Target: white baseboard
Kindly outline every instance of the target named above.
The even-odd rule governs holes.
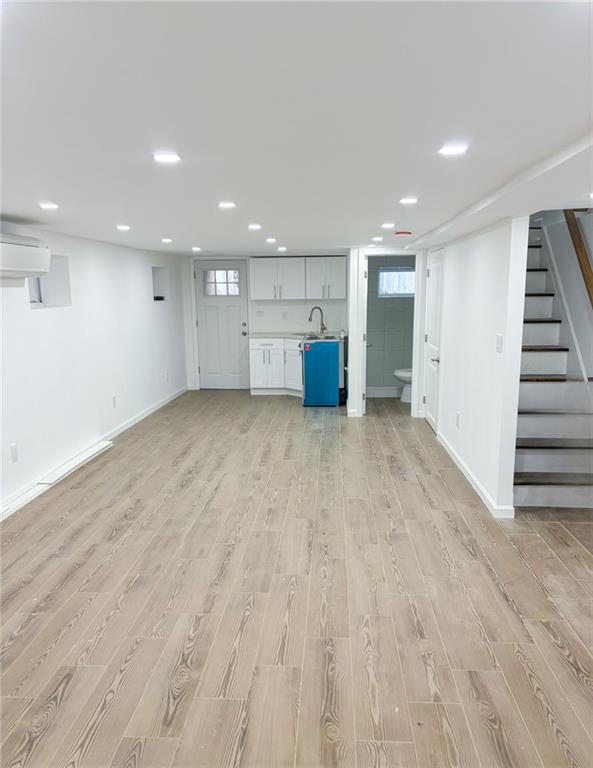
[[[500,505],[496,504],[488,492],[483,487],[464,462],[444,437],[441,433],[437,433],[437,439],[443,446],[490,512],[495,518],[506,519],[511,519],[515,517],[515,508],[511,505]]]
[[[145,409],[108,432],[97,442],[76,454],[65,462],[2,500],[0,507],[0,520],[8,517],[65,477],[112,446],[111,439],[161,408],[185,392],[187,387],[183,388]]]
[[[151,414],[168,404],[188,390],[186,385],[175,392],[150,406],[119,425],[104,435],[103,439],[109,440],[121,433],[125,431]]]
[[[399,397],[402,391],[402,387],[367,387],[366,392],[367,398],[392,398]]]
[[[257,388],[250,390],[250,394],[255,396],[264,395],[287,395],[302,398],[302,391],[282,388],[274,389],[263,388],[261,389]]]

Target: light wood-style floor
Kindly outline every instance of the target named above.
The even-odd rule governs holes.
[[[303,409],[297,400],[240,393],[190,392],[117,438],[115,447],[6,520],[2,526],[2,766],[145,768],[244,766],[263,768],[328,766],[448,768],[593,766],[593,518],[586,511],[531,513],[501,524],[490,516],[422,421],[412,420],[397,401],[371,401],[366,419],[348,419],[337,409]]]

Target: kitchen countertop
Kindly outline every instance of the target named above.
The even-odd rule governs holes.
[[[312,330],[313,331],[293,332],[262,332],[250,333],[249,337],[254,339],[261,338],[279,338],[302,339],[311,334],[318,334],[318,331]],[[335,331],[329,330],[325,332],[325,336],[335,336],[339,338],[344,331]]]

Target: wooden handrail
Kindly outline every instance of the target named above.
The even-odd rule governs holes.
[[[573,245],[589,297],[592,308],[593,306],[593,270],[587,249],[577,217],[574,210],[570,209],[564,209],[564,214]]]

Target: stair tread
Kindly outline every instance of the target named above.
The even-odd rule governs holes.
[[[525,295],[527,297],[544,297],[555,296],[555,292],[526,292]]]
[[[535,268],[527,268],[526,272],[548,272],[548,268],[542,267],[539,267]]]
[[[585,415],[593,416],[593,412],[589,411],[566,409],[562,410],[556,409],[519,409],[518,414],[521,415],[580,415],[587,416]]]
[[[542,244],[537,244],[529,245],[528,243],[528,248],[537,248],[541,249],[542,248]]]
[[[543,409],[519,409],[519,415],[589,415],[593,416],[593,411],[580,410],[574,409]]]
[[[553,485],[576,486],[593,486],[593,473],[560,473],[538,472],[516,472],[514,476],[514,485]]]
[[[520,381],[543,382],[564,382],[568,381],[567,375],[563,374],[522,374],[520,377]]]
[[[532,230],[540,230],[543,228],[540,226],[529,226],[529,229]]]
[[[537,352],[569,352],[569,347],[562,345],[542,345],[528,344],[522,346],[522,351]]]
[[[565,438],[530,437],[526,438],[517,438],[516,443],[516,447],[522,449],[526,448],[539,449],[565,449],[572,450],[593,449],[593,438]]]
[[[552,318],[524,318],[524,324],[537,324],[546,323],[559,324],[562,322],[560,319]]]

